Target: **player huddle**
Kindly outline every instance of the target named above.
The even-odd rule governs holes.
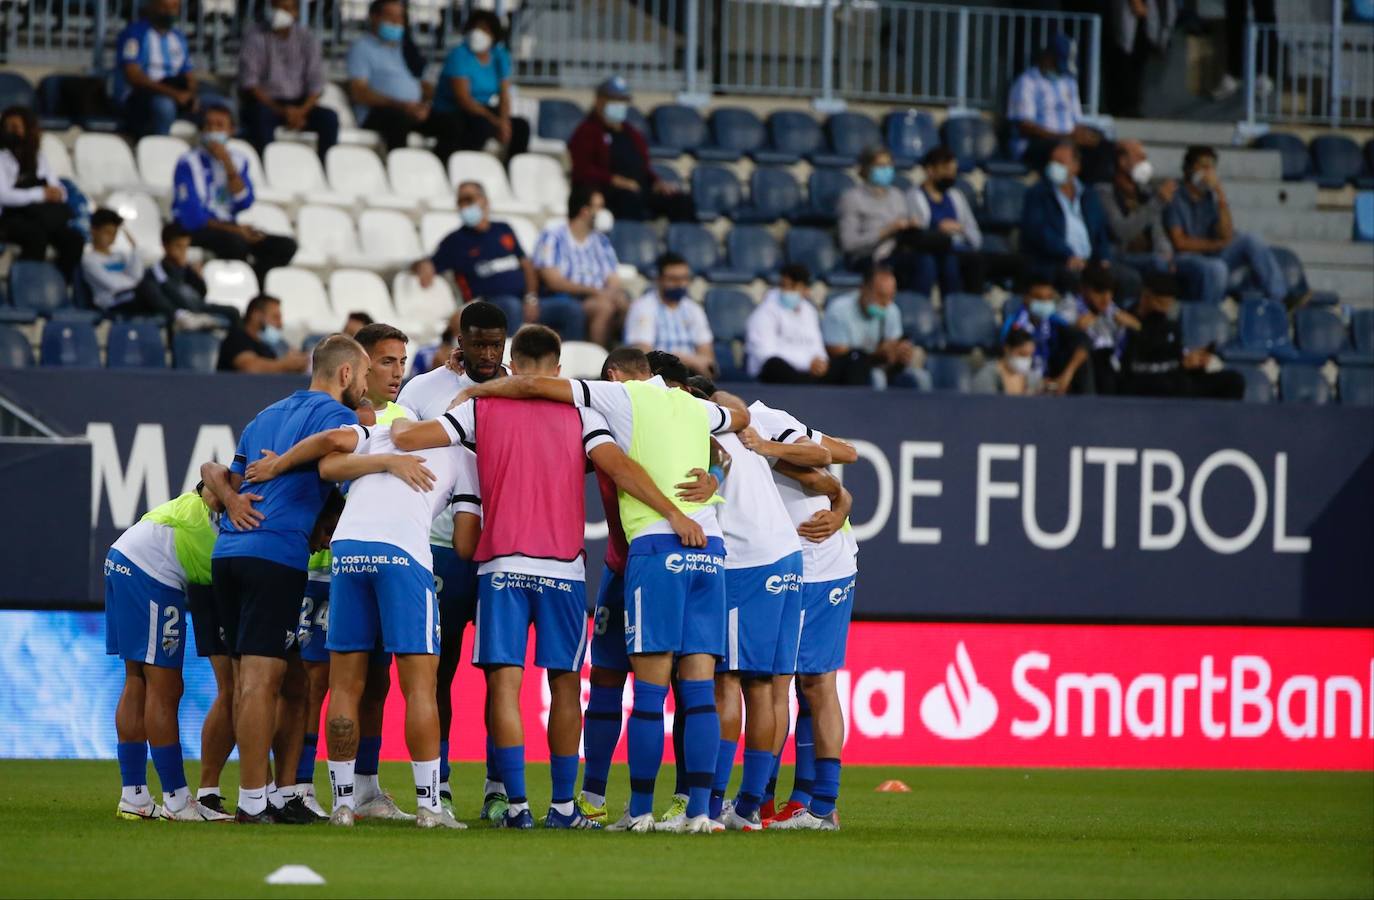
[[[843,724],[834,675],[843,664],[858,552],[847,522],[851,497],[826,467],[856,460],[855,449],[758,402],[749,405],[688,372],[675,356],[623,348],[609,355],[600,381],[559,378],[560,339],[545,326],[525,325],[511,340],[509,374],[501,366],[507,323],[499,308],[478,301],[462,311],[459,348],[447,365],[402,384],[406,335],[385,324],[327,338],[315,347],[311,387],[266,408],[244,429],[231,467],[206,463],[199,488],[151,511],[115,542],[106,560],[107,650],[124,658],[126,681],[116,714],[123,818],[351,825],[359,818],[411,819],[420,827],[464,828],[454,815],[448,761],[452,685],[466,624],[474,625],[472,663],[484,671],[487,774],[481,816],[498,827],[531,828],[520,699],[530,627],[534,627],[534,665],[546,672],[550,699],[547,733],[553,794],[544,827],[692,833],[766,828],[836,830]],[[203,727],[201,789],[192,797],[183,769],[177,720],[188,613],[199,654],[210,657],[220,691]],[[382,717],[393,657],[405,705],[405,739],[412,762],[418,812],[411,818],[377,783]],[[589,618],[585,592],[584,481],[589,471],[597,477],[610,534],[598,596]],[[606,816],[611,757],[621,737],[623,693],[633,672],[633,709],[628,717],[629,799],[618,821]],[[651,806],[664,749],[664,708],[672,690],[677,784],[672,808],[656,820]],[[796,678],[796,783],[786,804],[773,798]],[[327,815],[312,791],[322,712],[333,804]],[[237,810],[225,810],[219,772],[236,743],[241,757]],[[739,792],[726,798],[742,729],[745,746]],[[149,749],[164,795],[158,804],[145,784]],[[591,689],[583,710],[580,674],[590,643]],[[586,762],[578,791],[579,744]]]

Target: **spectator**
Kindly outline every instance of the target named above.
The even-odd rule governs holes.
[[[272,0],[266,21],[252,25],[245,32],[240,52],[239,73],[246,137],[260,154],[274,138],[275,129],[282,125],[292,130],[314,132],[317,136],[317,148],[321,159],[337,143],[340,125],[336,111],[318,105],[326,82],[320,42],[309,29],[298,22],[299,0]]]
[[[508,225],[490,220],[489,202],[483,187],[479,182],[467,181],[459,185],[457,198],[461,227],[443,238],[431,258],[418,261],[413,267],[422,287],[427,288],[432,285],[437,275],[451,273],[465,302],[480,299],[500,306],[510,322],[534,322],[539,320],[541,310],[536,273],[512,229]],[[564,319],[571,314],[581,317],[581,309],[568,300],[571,311],[563,310]]]
[[[631,96],[624,78],[615,75],[599,85],[592,112],[576,127],[568,142],[573,181],[592,185],[602,192],[607,207],[618,218],[639,221],[662,215],[674,221],[696,221],[695,207],[690,195],[682,192],[678,186],[659,179],[651,167],[647,141],[637,129],[626,121],[630,107]]]
[[[299,350],[289,350],[279,355],[276,348],[284,342],[280,299],[264,294],[253,298],[246,307],[241,324],[231,329],[221,345],[217,368],[220,371],[259,374],[299,373],[307,371],[311,356]]]
[[[575,183],[570,191],[567,222],[551,224],[541,233],[533,255],[542,285],[541,305],[544,321],[557,329],[565,340],[581,340],[585,337],[606,347],[615,334],[628,306],[628,298],[617,273],[618,259],[607,235],[613,227],[615,217],[605,208],[602,192],[585,183]]]
[[[1226,70],[1211,94],[1212,99],[1219,102],[1229,99],[1243,86],[1245,74],[1246,30],[1251,21],[1258,25],[1268,26],[1261,34],[1254,51],[1258,61],[1266,61],[1269,68],[1275,67],[1281,56],[1276,27],[1277,0],[1225,0],[1225,32]],[[1258,97],[1266,99],[1273,91],[1275,83],[1268,72],[1257,70],[1255,90]]]
[[[189,263],[190,236],[182,226],[172,221],[163,227],[161,235],[164,257],[147,269],[137,290],[143,306],[160,311],[164,318],[185,330],[202,330],[221,326],[225,322],[236,324],[240,318],[237,308],[206,303],[207,288],[198,265]]]
[[[910,287],[919,293],[928,295],[938,279],[942,296],[962,292],[967,284],[980,293],[984,284],[978,251],[982,243],[982,234],[966,197],[956,187],[958,164],[954,153],[942,145],[931,149],[922,160],[925,178],[921,185],[910,190],[907,195],[907,203],[912,212],[911,221],[914,227],[933,232],[949,243],[944,249],[934,248],[915,256],[915,276]]]
[[[1242,266],[1248,266],[1253,281],[1266,298],[1278,302],[1284,301],[1288,293],[1286,280],[1281,267],[1268,245],[1251,233],[1234,231],[1231,211],[1217,173],[1215,151],[1208,146],[1194,145],[1186,150],[1183,165],[1184,182],[1165,212],[1164,219],[1189,296],[1211,303],[1220,302],[1226,294],[1231,272]]]
[[[1062,141],[1054,149],[1041,179],[1026,191],[1020,235],[1021,248],[1029,257],[1029,267],[1033,276],[1066,286],[1074,286],[1089,263],[1109,264],[1113,255],[1104,214],[1096,194],[1086,190],[1078,177],[1080,162],[1076,145]]]
[[[1095,394],[1094,371],[1090,364],[1087,338],[1061,313],[1054,284],[1046,278],[1032,276],[1029,281],[1022,306],[1003,323],[1003,341],[1012,330],[1020,330],[1030,335],[1035,344],[1033,370],[1042,381],[1045,392],[1059,394]]]
[[[288,264],[296,252],[297,244],[291,237],[266,234],[251,226],[236,224],[236,216],[253,205],[254,197],[246,156],[229,148],[227,143],[233,131],[232,114],[227,107],[214,105],[205,110],[201,133],[202,146],[189,151],[178,160],[174,174],[173,219],[190,233],[193,245],[205,248],[219,258],[249,260],[261,283],[270,269]]]
[[[1221,399],[1241,399],[1245,390],[1245,379],[1241,373],[1229,370],[1207,371],[1217,365],[1213,347],[1185,348],[1180,323],[1171,315],[1178,292],[1178,279],[1172,274],[1159,272],[1146,275],[1141,299],[1134,311],[1141,327],[1128,333],[1122,353],[1122,392],[1141,396],[1206,397]]]
[[[705,311],[697,301],[688,296],[692,275],[688,261],[678,254],[669,251],[658,258],[656,284],[630,305],[625,328],[624,342],[645,351],[658,350],[676,355],[691,372],[714,378],[718,370],[713,348],[713,335]]]
[[[461,326],[461,309],[451,315],[437,342],[417,350],[411,371],[412,376],[424,373],[443,366],[457,347],[457,339]]]
[[[489,139],[494,139],[504,148],[507,160],[528,149],[530,127],[527,119],[512,117],[510,89],[511,62],[508,48],[503,41],[503,29],[496,15],[484,9],[471,12],[465,27],[465,42],[455,47],[446,57],[435,93],[434,110],[442,114],[453,114],[458,121],[461,146],[468,150],[482,150]]]
[[[1028,333],[1019,329],[1012,329],[1006,333],[1003,339],[1000,357],[993,364],[981,366],[973,375],[970,384],[970,393],[981,394],[1003,394],[1011,396],[1022,396],[1038,394],[1042,388],[1041,378],[1034,368],[1035,341]]]
[[[1105,108],[1114,117],[1141,118],[1141,104],[1146,65],[1152,53],[1163,55],[1169,44],[1178,13],[1177,0],[1113,0],[1107,7],[1107,24],[1109,31],[1103,54],[1106,70],[1113,75],[1102,80]]]
[[[58,267],[69,282],[81,260],[84,238],[72,225],[72,211],[67,202],[67,192],[53,172],[40,148],[42,134],[35,114],[27,107],[13,106],[0,115],[0,203],[0,241],[19,245],[19,259],[40,261],[45,259],[49,245],[56,251]]]
[[[1129,331],[1138,330],[1141,324],[1135,316],[1118,307],[1114,301],[1115,282],[1110,271],[1102,268],[1089,268],[1084,275],[1081,292],[1077,295],[1068,295],[1060,306],[1060,316],[1073,324],[1084,335],[1089,349],[1095,393],[1108,395],[1119,393],[1120,351]]]
[[[805,265],[793,263],[781,269],[779,287],[769,289],[749,317],[746,340],[747,370],[750,376],[767,383],[803,384],[820,382],[826,378],[830,365],[822,335],[819,315],[809,296],[811,277]]]
[[[1112,183],[1099,183],[1094,188],[1106,218],[1108,230],[1113,242],[1113,257],[1120,267],[1129,269],[1136,274],[1122,285],[1122,295],[1128,298],[1139,297],[1139,275],[1150,271],[1167,270],[1173,256],[1173,248],[1163,221],[1164,212],[1176,194],[1177,182],[1171,178],[1153,184],[1154,171],[1141,142],[1128,139],[1117,144],[1116,171]]]
[[[867,269],[860,291],[835,297],[828,302],[821,325],[823,339],[830,358],[831,380],[844,385],[871,385],[882,390],[890,384],[899,387],[918,387],[921,381],[915,368],[916,354],[911,342],[903,338],[901,315],[895,303],[896,279],[890,266],[878,262]]]
[[[372,0],[369,9],[369,29],[350,47],[346,64],[350,93],[357,119],[362,127],[378,131],[389,151],[406,146],[409,133],[414,132],[436,139],[435,153],[445,164],[451,154],[462,148],[461,131],[462,124],[456,112],[440,112],[432,109],[429,101],[434,87],[410,72],[401,45],[406,32],[403,6],[400,0]]]
[[[1014,81],[1009,92],[1007,117],[1013,129],[1011,151],[1014,158],[1023,160],[1032,169],[1041,170],[1057,144],[1067,141],[1079,148],[1087,157],[1088,181],[1101,181],[1107,177],[1104,167],[1111,159],[1103,153],[1106,147],[1100,132],[1084,124],[1076,76],[1069,69],[1074,42],[1065,34],[1055,33],[1039,54],[1034,64]]]
[[[198,104],[195,75],[186,36],[175,24],[180,14],[180,0],[148,0],[142,11],[142,17],[126,26],[116,38],[118,61],[114,81],[115,99],[125,112],[125,129],[136,138],[152,134],[167,135],[178,114],[189,115],[195,112]]]
[[[862,184],[851,187],[840,196],[837,211],[839,244],[849,267],[861,272],[877,261],[886,259],[899,275],[899,281],[909,284],[913,278],[914,255],[899,246],[899,236],[915,226],[902,191],[893,185],[895,174],[891,154],[886,148],[876,146],[864,149],[859,158],[859,173]]]
[[[375,323],[374,318],[368,313],[361,311],[352,311],[348,316],[341,331],[349,337],[353,337],[363,328]]]
[[[83,275],[90,290],[93,304],[102,312],[122,316],[156,314],[156,310],[146,309],[135,294],[143,274],[143,265],[134,249],[118,249],[114,247],[124,221],[114,210],[99,208],[91,215],[91,243],[84,251],[81,263]]]

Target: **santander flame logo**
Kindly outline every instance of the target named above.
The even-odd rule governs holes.
[[[976,738],[989,730],[995,722],[998,712],[998,704],[993,694],[978,682],[976,673],[964,643],[960,641],[956,648],[954,663],[947,665],[945,682],[932,687],[923,697],[920,707],[920,716],[927,729],[940,738],[951,740],[964,740]]]

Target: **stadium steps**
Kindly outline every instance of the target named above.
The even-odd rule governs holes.
[[[1217,147],[1221,152],[1228,152],[1233,139],[1235,130],[1234,123],[1159,119],[1114,119],[1117,140],[1133,139],[1152,144],[1183,146],[1201,144]]]
[[[1374,307],[1374,270],[1367,260],[1364,267],[1305,264],[1304,270],[1310,288],[1315,291],[1331,291],[1336,293],[1342,302],[1355,307],[1364,308]]]
[[[1374,265],[1374,247],[1367,243],[1359,243],[1347,240],[1291,240],[1283,243],[1283,246],[1295,253],[1305,266],[1364,267],[1368,272]],[[1369,276],[1374,282],[1374,272]]]
[[[1262,208],[1250,208],[1235,217],[1234,225],[1236,229],[1256,233],[1275,243],[1287,245],[1290,240],[1329,241],[1349,241],[1353,226],[1353,213],[1334,210],[1289,210]]]
[[[1225,183],[1231,180],[1282,181],[1282,158],[1278,150],[1224,147],[1217,148],[1219,173]],[[1185,147],[1152,143],[1144,148],[1157,173],[1168,176],[1181,175]]]
[[[1222,183],[1228,199],[1233,208],[1240,209],[1296,210],[1300,211],[1315,210],[1318,205],[1318,188],[1314,182],[1290,182],[1264,180],[1260,181],[1239,179],[1233,180],[1228,179]]]

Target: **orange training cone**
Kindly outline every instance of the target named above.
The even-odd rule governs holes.
[[[900,780],[886,780],[880,784],[875,788],[875,792],[884,792],[907,793],[911,792],[910,787]]]

